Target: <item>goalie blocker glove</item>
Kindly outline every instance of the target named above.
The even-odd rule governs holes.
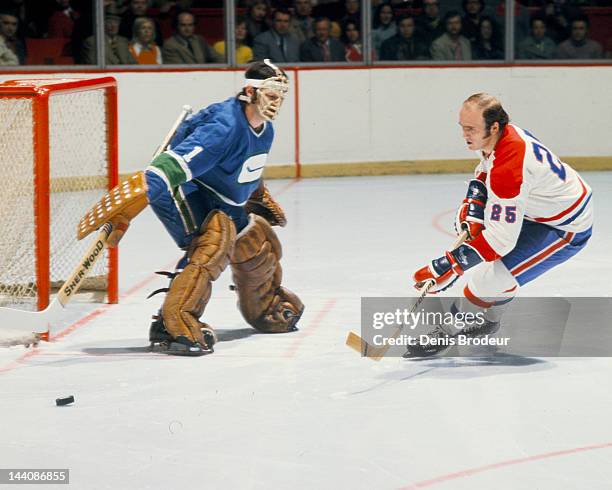
[[[147,193],[147,184],[145,179],[144,172],[137,172],[108,192],[80,221],[77,228],[77,239],[81,240],[108,222],[112,223],[113,229],[107,240],[107,244],[111,248],[116,246],[125,233],[132,219],[136,216],[148,205]]]

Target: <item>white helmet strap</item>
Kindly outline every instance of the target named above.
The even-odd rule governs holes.
[[[274,76],[264,79],[256,79],[246,78],[244,84],[245,89],[248,85],[257,89],[257,96],[255,100],[247,95],[240,95],[238,99],[250,103],[256,103],[260,113],[263,118],[269,121],[275,119],[279,111],[283,101],[288,91],[288,80],[281,70],[268,59],[264,59],[264,63],[272,68],[275,72]]]

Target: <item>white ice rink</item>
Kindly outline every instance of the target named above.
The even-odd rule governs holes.
[[[69,305],[65,322],[57,327],[56,340],[29,351],[22,348],[0,349],[0,468],[70,468],[70,487],[76,489],[476,489],[612,489],[612,358],[548,358],[436,359],[421,361],[385,359],[378,363],[360,357],[343,344],[348,331],[360,329],[360,296],[411,296],[411,271],[442,253],[451,242],[452,212],[465,193],[465,175],[343,178],[269,182],[270,188],[287,211],[288,227],[278,230],[283,246],[284,284],[300,295],[306,306],[299,333],[262,335],[247,326],[236,309],[229,269],[214,285],[213,296],[203,318],[217,329],[220,340],[213,355],[193,359],[130,351],[131,347],[146,347],[150,315],[156,311],[163,297],[145,300],[149,292],[166,284],[151,272],[172,266],[181,255],[150,211],[135,220],[121,247],[121,303],[115,306],[83,304]],[[523,289],[521,295],[611,296],[612,202],[612,173],[584,173],[594,190],[596,224],[591,242],[578,256]],[[73,406],[55,407],[55,398],[72,395],[77,399]]]

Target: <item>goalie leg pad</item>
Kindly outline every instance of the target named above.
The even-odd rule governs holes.
[[[189,261],[183,270],[173,279],[162,308],[162,315],[165,327],[170,335],[175,339],[182,336],[207,348],[212,347],[211,342],[206,340],[203,333],[212,333],[212,329],[206,324],[199,321],[210,298],[212,288],[211,283],[218,278],[221,273],[228,265],[236,234],[235,227],[231,219],[224,213],[220,211],[212,211],[200,228],[200,234],[193,239],[187,254]]]
[[[293,292],[280,286],[282,279],[282,269],[279,262],[282,255],[281,245],[275,232],[264,218],[251,213],[249,225],[238,235],[231,260],[233,278],[238,296],[238,306],[245,320],[257,330],[268,333],[278,333],[296,330],[296,325],[304,309],[304,305]]]

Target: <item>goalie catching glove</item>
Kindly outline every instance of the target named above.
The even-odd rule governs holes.
[[[144,172],[140,171],[134,174],[111,190],[80,220],[77,231],[77,239],[81,240],[108,222],[113,225],[113,229],[107,241],[107,246],[111,248],[115,247],[124,235],[132,219],[136,216],[148,205],[147,193],[147,186]]]
[[[245,205],[245,210],[248,214],[252,213],[260,216],[267,220],[271,226],[279,226],[284,227],[287,223],[287,221],[283,210],[277,202],[272,197],[262,180],[259,186],[250,197]]]

